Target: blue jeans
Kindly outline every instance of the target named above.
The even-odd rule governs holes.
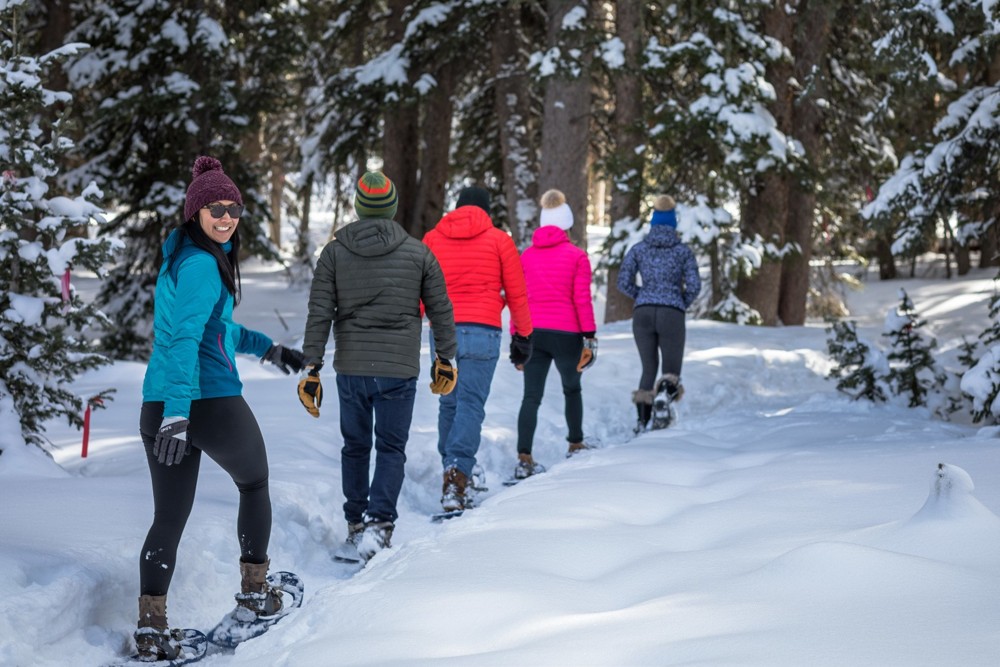
[[[350,523],[360,523],[365,517],[378,521],[395,521],[398,516],[396,505],[404,477],[405,450],[412,418],[416,389],[416,377],[407,379],[336,374],[340,408],[340,426],[344,443],[341,454],[343,492],[346,500],[344,506],[345,518]],[[375,471],[369,484],[369,472],[373,431],[376,456]]]
[[[439,398],[438,430],[439,434],[438,449],[442,459],[443,468],[456,467],[467,477],[471,477],[480,443],[481,429],[485,416],[485,407],[500,352],[501,330],[490,326],[470,324],[456,324],[458,351],[455,362],[458,372],[456,387],[452,392]],[[435,351],[432,335],[431,340],[432,358]]]

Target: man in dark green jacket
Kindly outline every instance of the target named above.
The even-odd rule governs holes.
[[[439,264],[427,246],[408,235],[393,219],[398,201],[394,185],[383,173],[368,171],[359,179],[354,206],[360,219],[345,226],[322,251],[312,281],[303,349],[307,367],[299,385],[299,398],[313,417],[318,417],[322,396],[319,374],[332,325],[335,343],[333,366],[336,372],[343,443],[341,463],[348,538],[335,556],[342,560],[366,560],[379,550],[388,546],[397,515],[396,504],[404,477],[405,449],[412,417],[419,365],[422,326],[421,301],[432,326],[437,357],[432,370],[432,391],[445,394],[453,388],[457,372],[450,363],[457,351],[453,311]],[[373,431],[376,460],[374,474],[368,482]]]

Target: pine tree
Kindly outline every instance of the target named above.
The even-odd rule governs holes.
[[[92,304],[84,303],[72,284],[73,272],[84,270],[103,275],[104,266],[120,243],[94,235],[105,220],[97,203],[103,195],[92,183],[78,196],[57,195],[55,188],[59,159],[73,144],[61,133],[71,95],[46,89],[46,78],[82,45],[68,45],[35,58],[26,54],[21,16],[24,3],[16,1],[0,4],[0,158],[4,167],[0,187],[0,406],[11,406],[19,421],[25,442],[44,448],[45,421],[64,416],[72,425],[81,426],[85,400],[69,388],[80,373],[106,365],[110,360],[95,351],[86,337],[104,317]],[[109,390],[94,397],[98,406]],[[82,226],[87,231],[83,238],[76,234]]]
[[[926,341],[918,330],[927,323],[917,317],[914,305],[904,289],[899,289],[900,305],[887,313],[884,329],[882,335],[890,340],[891,347],[887,354],[890,368],[887,378],[894,395],[908,395],[910,407],[927,405],[927,395],[944,384],[943,374],[933,359],[931,352],[936,346],[936,340]]]
[[[70,83],[85,109],[82,135],[74,156],[78,165],[70,174],[74,183],[96,181],[116,210],[107,230],[126,241],[126,252],[103,285],[98,301],[116,324],[101,337],[102,348],[117,358],[146,359],[150,351],[154,285],[161,258],[161,244],[170,230],[182,222],[183,202],[193,160],[201,153],[219,158],[243,194],[247,212],[241,220],[241,240],[249,252],[271,258],[276,256],[263,230],[271,208],[260,184],[263,168],[259,163],[259,112],[270,107],[267,96],[282,95],[280,88],[263,91],[259,86],[268,82],[244,63],[240,48],[248,48],[256,63],[264,58],[247,46],[245,30],[249,18],[227,3],[176,3],[165,0],[114,0],[110,2],[87,0],[76,5],[80,21],[70,36],[93,46],[69,64]],[[268,34],[268,28],[259,26],[255,33]]]
[[[899,223],[892,250],[896,255],[913,256],[926,250],[941,226],[947,236],[963,243],[974,238],[984,239],[1000,212],[996,197],[988,196],[1000,189],[1000,122],[1000,32],[997,5],[966,0],[943,0],[939,4],[915,0],[900,0],[895,8],[900,21],[880,42],[884,53],[894,59],[913,63],[894,78],[896,93],[889,101],[902,117],[931,119],[929,114],[937,114],[937,122],[918,125],[907,134],[908,141],[899,147],[902,156],[894,173],[881,184],[878,197],[865,208],[865,216],[881,224],[894,217]],[[906,89],[923,91],[926,97],[935,96],[935,104],[914,105]]]
[[[862,398],[874,402],[885,402],[887,398],[885,379],[888,369],[885,358],[879,350],[858,338],[855,322],[841,322],[833,323],[826,331],[834,337],[826,339],[830,357],[838,364],[831,369],[829,376],[838,380],[837,389],[857,400]]]

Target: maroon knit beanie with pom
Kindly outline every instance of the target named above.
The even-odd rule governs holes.
[[[187,191],[184,209],[184,219],[189,220],[196,215],[199,209],[213,202],[224,200],[230,200],[239,204],[243,203],[240,191],[230,178],[225,174],[219,160],[208,156],[200,156],[195,160],[192,170],[193,179]]]

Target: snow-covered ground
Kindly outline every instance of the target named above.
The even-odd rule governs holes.
[[[436,398],[420,383],[394,545],[355,574],[329,557],[344,535],[336,400],[328,398],[317,421],[306,414],[295,396],[295,379],[241,358],[246,394],[268,441],[274,514],[271,568],[297,571],[307,584],[304,607],[231,655],[208,656],[204,665],[604,665],[906,665],[997,665],[1000,660],[1000,459],[996,429],[934,419],[924,410],[853,402],[838,394],[828,379],[824,326],[753,328],[690,320],[679,423],[669,430],[630,438],[638,364],[628,321],[600,327],[599,361],[584,375],[585,431],[603,447],[566,460],[561,395],[553,370],[540,415],[535,454],[550,472],[508,489],[499,484],[513,469],[522,377],[502,358],[495,376],[479,453],[492,492],[480,508],[439,526],[427,519],[438,506],[441,472],[436,447]],[[143,364],[120,362],[79,380],[80,393],[117,386],[117,398],[94,416],[89,458],[80,458],[80,434],[60,423],[49,425],[58,468],[22,447],[0,459],[0,666],[102,665],[123,651],[136,622],[137,560],[151,514],[150,484],[137,432]],[[206,459],[192,516],[183,539],[168,606],[172,625],[208,629],[231,609],[239,581],[235,529],[237,492],[223,471]],[[973,337],[985,327],[994,271],[983,270],[961,279],[869,281],[848,300],[866,338],[877,341],[882,319],[904,286],[938,340],[941,359],[952,364],[963,334]],[[289,287],[276,268],[250,264],[244,273],[244,299],[236,318],[286,343],[300,342],[307,290]],[[333,373],[326,373],[327,391],[335,392]]]

